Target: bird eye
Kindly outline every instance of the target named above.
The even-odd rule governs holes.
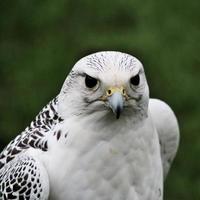
[[[134,75],[130,80],[130,83],[135,86],[138,86],[140,82],[140,77],[138,73],[135,77]]]
[[[93,88],[97,85],[98,81],[98,80],[86,74],[85,81],[85,85],[89,88]]]

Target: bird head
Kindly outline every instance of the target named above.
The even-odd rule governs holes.
[[[75,64],[67,78],[61,90],[59,97],[59,109],[63,118],[73,115],[78,116],[98,115],[99,117],[108,116],[115,116],[116,120],[122,117],[133,116],[145,117],[147,114],[149,95],[149,90],[144,71],[143,66],[139,60],[131,55],[119,52],[109,51],[105,52],[98,52],[87,56],[81,59]]]

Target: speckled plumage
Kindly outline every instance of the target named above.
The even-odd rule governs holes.
[[[38,170],[37,166],[38,164],[33,157],[26,155],[26,151],[31,148],[38,149],[44,152],[48,150],[48,134],[53,128],[56,124],[62,121],[57,112],[57,97],[48,104],[42,110],[36,117],[35,119],[24,131],[8,144],[8,146],[4,149],[0,155],[0,195],[3,200],[12,199],[40,199],[43,188],[41,188],[40,172]],[[37,180],[36,184],[33,182]]]
[[[148,87],[142,65],[135,57],[119,52],[100,52],[86,57],[77,62],[67,78],[58,96],[45,106],[33,122],[4,149],[0,155],[0,199],[5,200],[11,199],[20,200],[66,200],[111,200],[162,200],[163,194],[163,176],[166,177],[177,150],[179,139],[179,132],[176,118],[170,108],[164,103],[159,100],[149,99]],[[111,86],[120,87],[122,84],[127,94],[123,96],[124,108],[119,119],[116,119],[105,97],[106,90]],[[98,80],[98,85],[94,88],[88,89],[84,82],[87,73]],[[140,74],[140,84],[136,87],[129,84],[130,77]]]
[[[23,152],[30,147],[40,149],[43,151],[47,151],[48,147],[47,138],[45,137],[48,133],[48,132],[52,130],[54,126],[62,120],[58,115],[57,110],[57,98],[53,100],[43,108],[41,112],[36,116],[35,120],[31,122],[30,126],[27,127],[24,132],[23,132],[19,135],[13,140],[8,145],[3,151],[0,155],[0,169],[7,163],[16,157],[19,153]]]

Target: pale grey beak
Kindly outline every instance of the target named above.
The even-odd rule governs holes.
[[[116,115],[116,117],[118,120],[123,109],[124,101],[123,97],[121,93],[122,92],[115,92],[110,96],[108,98],[109,105],[112,110]]]

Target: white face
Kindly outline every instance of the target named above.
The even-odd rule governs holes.
[[[59,99],[60,111],[64,118],[70,115],[85,116],[95,114],[99,114],[100,117],[113,115],[118,119],[126,116],[135,115],[146,116],[149,96],[149,92],[143,68],[141,62],[133,56],[119,52],[113,52],[110,51],[106,52],[100,52],[84,57],[76,63],[66,80],[61,91]]]

